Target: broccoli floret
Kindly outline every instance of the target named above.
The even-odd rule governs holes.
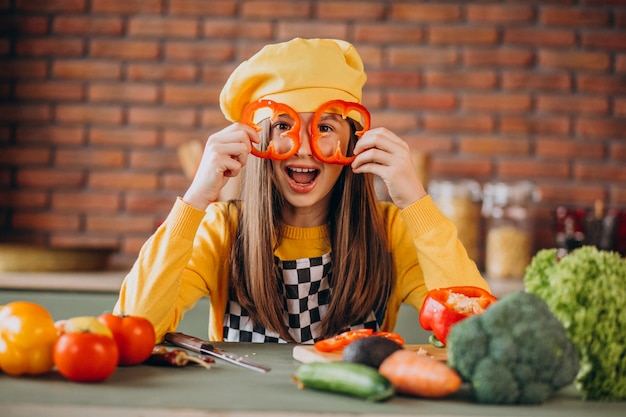
[[[564,327],[541,298],[536,295],[519,291],[508,294],[492,305],[483,314],[466,318],[453,326],[447,338],[448,356],[448,364],[458,372],[464,380],[470,383],[476,400],[481,403],[504,404],[539,404],[551,397],[556,391],[573,382],[579,370],[579,357],[575,347],[568,338]]]

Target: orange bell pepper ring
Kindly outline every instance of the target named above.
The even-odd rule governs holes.
[[[288,152],[281,153],[276,150],[272,141],[269,142],[267,149],[263,151],[258,149],[253,145],[250,153],[258,157],[276,160],[284,160],[296,154],[300,146],[300,139],[299,135],[301,122],[298,113],[286,104],[275,102],[271,100],[259,100],[249,104],[244,110],[242,116],[242,123],[252,127],[258,132],[262,129],[254,122],[253,118],[256,111],[263,108],[268,108],[272,110],[271,121],[280,115],[286,114],[292,118],[294,125],[287,131],[282,134],[292,140],[293,145]]]
[[[314,157],[322,162],[330,164],[349,165],[354,160],[355,156],[348,157],[342,154],[339,142],[334,154],[328,156],[324,155],[319,146],[319,140],[325,133],[317,130],[318,122],[324,113],[332,109],[336,113],[340,114],[345,120],[350,112],[355,111],[359,113],[363,119],[363,128],[355,133],[359,139],[370,127],[370,113],[365,107],[358,103],[352,102],[348,102],[341,100],[332,100],[322,105],[315,113],[310,123],[310,131],[311,151]]]

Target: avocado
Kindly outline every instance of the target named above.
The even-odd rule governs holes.
[[[342,359],[345,362],[359,363],[378,369],[383,360],[392,353],[403,348],[398,343],[386,338],[378,336],[368,336],[354,341],[347,345],[343,350]]]

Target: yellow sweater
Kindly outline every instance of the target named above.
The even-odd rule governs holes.
[[[201,297],[209,297],[211,308],[209,316],[208,336],[211,341],[222,341],[223,320],[228,299],[228,255],[231,245],[227,232],[227,203],[212,203],[205,212],[189,206],[179,198],[164,222],[143,246],[136,262],[125,278],[114,311],[147,317],[153,322],[159,342],[166,332],[174,331],[186,312],[192,308]],[[381,331],[390,331],[394,329],[401,303],[408,303],[419,311],[428,289],[460,285],[472,285],[489,289],[473,261],[468,258],[466,251],[458,239],[456,228],[437,208],[430,197],[426,196],[403,210],[388,202],[381,202],[386,220],[388,236],[397,274],[397,286],[388,304]],[[308,228],[286,227],[281,245],[274,254],[283,261],[321,256],[331,251],[325,226]]]

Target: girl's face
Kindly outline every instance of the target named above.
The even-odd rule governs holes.
[[[285,219],[289,224],[298,225],[295,217],[302,215],[311,215],[320,221],[325,222],[331,191],[345,166],[340,165],[323,163],[313,157],[311,150],[309,125],[314,113],[300,113],[301,122],[300,131],[300,148],[295,155],[284,161],[272,161],[273,167],[276,174],[280,190],[289,206],[285,215]],[[345,156],[351,134],[351,125],[347,120],[336,114],[326,113],[320,119],[315,129],[323,134],[318,143],[322,152],[326,155],[333,155],[338,145]],[[277,150],[285,153],[291,146],[291,141],[280,136],[293,126],[293,120],[287,115],[283,115],[276,118],[272,124],[270,130],[271,137]],[[294,218],[289,219],[290,213]]]

